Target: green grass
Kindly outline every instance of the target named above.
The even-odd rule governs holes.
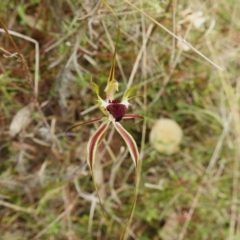
[[[145,122],[124,121],[123,125],[133,136],[142,152],[143,160],[139,193],[136,208],[131,227],[132,233],[129,239],[152,240],[201,240],[205,239],[218,240],[238,240],[240,235],[238,220],[239,145],[240,141],[239,114],[239,22],[238,17],[240,9],[237,1],[177,1],[177,6],[173,9],[169,1],[132,1],[133,4],[156,20],[158,25],[124,0],[118,3],[109,2],[119,19],[121,30],[116,65],[116,78],[120,84],[120,93],[123,93],[128,84],[142,84],[131,104],[130,112],[145,116]],[[4,57],[3,54],[17,52],[7,36],[1,32],[0,67],[0,211],[1,239],[6,240],[49,239],[118,239],[130,211],[132,198],[134,193],[134,170],[131,166],[132,161],[120,136],[109,131],[105,141],[99,147],[100,175],[99,180],[104,187],[101,194],[112,229],[108,229],[100,208],[95,202],[97,198],[89,169],[86,163],[85,144],[98,125],[88,126],[73,130],[70,140],[65,139],[65,131],[77,122],[86,121],[100,116],[100,110],[91,107],[96,105],[95,95],[91,88],[90,82],[91,78],[99,85],[102,93],[105,87],[111,64],[115,42],[117,38],[117,21],[102,3],[95,12],[95,3],[91,5],[91,1],[59,1],[46,4],[44,1],[24,1],[20,3],[11,2],[0,7],[0,18],[9,29],[37,40],[40,46],[40,79],[38,85],[38,99],[42,113],[36,107],[32,112],[32,121],[14,138],[9,137],[9,127],[13,118],[18,111],[33,101],[32,95],[33,89],[28,83],[21,63],[14,57]],[[155,120],[162,117],[174,119],[183,128],[184,136],[179,153],[169,156],[156,152],[149,144],[149,133]],[[183,51],[177,47],[177,40],[161,28],[160,24],[179,35],[186,37],[190,44],[214,62],[222,67],[224,71],[219,70],[192,50]],[[15,42],[27,62],[34,80],[35,66],[35,50],[33,44],[23,39],[13,36]],[[181,24],[184,19],[182,12],[190,7],[194,12],[201,11],[206,20],[201,29],[197,29],[188,22]],[[30,19],[42,22],[44,27],[37,30],[26,21]],[[146,129],[146,137],[141,146],[144,125]],[[148,42],[144,48],[145,37]],[[51,141],[51,133],[54,137]]]

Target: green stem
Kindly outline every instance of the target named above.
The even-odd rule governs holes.
[[[136,166],[135,171],[135,183],[134,196],[132,202],[132,204],[129,216],[126,224],[121,234],[120,239],[121,240],[126,240],[128,237],[128,229],[130,228],[131,222],[133,217],[136,204],[137,200],[138,193],[139,189],[139,179],[140,181],[139,175],[138,166]]]
[[[118,45],[120,34],[120,27],[119,20],[117,16],[113,10],[107,2],[106,0],[102,0],[103,4],[110,10],[115,18],[116,18],[117,22],[117,40],[116,42],[113,56],[112,61],[111,67],[108,80],[108,83],[114,80],[115,76],[115,69],[116,55],[118,47]]]

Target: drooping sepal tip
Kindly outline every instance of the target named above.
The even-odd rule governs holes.
[[[89,139],[87,147],[87,161],[89,166],[92,172],[94,164],[96,156],[96,151],[99,144],[103,137],[103,136],[107,129],[110,123],[111,122],[105,122],[103,123],[102,123],[95,133],[94,133],[90,139]]]
[[[139,159],[139,154],[137,146],[135,141],[131,135],[125,130],[119,122],[115,122],[113,123],[115,127],[115,128],[121,136],[125,142],[127,146],[131,156],[134,163],[135,167],[137,167]]]

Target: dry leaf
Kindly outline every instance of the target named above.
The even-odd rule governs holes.
[[[156,122],[153,126],[150,133],[150,142],[153,147],[158,151],[165,154],[170,155],[176,153],[179,149],[179,145],[181,142],[183,135],[183,133],[181,127],[173,120],[165,118],[166,119],[161,119],[156,121]]]
[[[31,103],[30,104],[24,107],[17,112],[13,118],[10,125],[9,129],[9,133],[11,137],[15,137],[21,131],[27,127],[31,120],[31,114],[33,110],[34,105],[35,104]]]

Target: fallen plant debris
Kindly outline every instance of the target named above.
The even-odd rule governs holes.
[[[9,127],[9,135],[13,138],[28,126],[31,121],[31,115],[33,111],[34,107],[34,105],[35,104],[31,103],[30,104],[26,106],[19,110],[13,118]]]

